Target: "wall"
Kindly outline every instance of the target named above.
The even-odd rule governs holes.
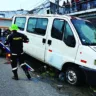
[[[27,14],[29,12],[25,10],[20,11],[18,10],[15,11],[0,11],[1,16],[5,18],[12,18],[14,15],[19,14]]]

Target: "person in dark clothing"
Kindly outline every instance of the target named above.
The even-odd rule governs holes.
[[[27,69],[26,70],[26,66],[24,60],[23,45],[23,41],[25,43],[29,42],[29,40],[26,35],[22,34],[17,32],[18,28],[19,27],[15,24],[13,24],[10,28],[10,30],[13,32],[11,34],[7,36],[7,38],[5,42],[5,45],[9,45],[11,53],[11,63],[12,69],[13,75],[14,73],[13,79],[18,80],[18,77],[17,68],[18,70],[17,65],[17,59],[19,62],[20,67],[24,70],[24,71],[28,79],[31,79],[31,77]]]
[[[66,2],[65,7],[66,13],[70,13],[70,2],[67,0],[67,4]]]
[[[72,8],[72,12],[75,12],[76,7],[75,9],[76,6],[74,5],[76,5],[74,0],[71,0]]]
[[[65,15],[66,11],[65,8],[66,2],[64,0],[63,5],[63,12]]]

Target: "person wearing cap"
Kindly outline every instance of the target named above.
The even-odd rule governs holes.
[[[9,28],[12,33],[9,35],[7,37],[5,41],[5,45],[9,45],[11,53],[11,61],[12,71],[14,75],[12,78],[13,79],[18,80],[18,77],[17,68],[18,70],[17,65],[17,59],[18,59],[20,67],[23,69],[28,79],[31,79],[31,77],[26,67],[24,60],[23,45],[23,43],[28,43],[29,41],[29,40],[26,35],[22,34],[16,31],[18,31],[18,26],[15,24],[14,24]]]

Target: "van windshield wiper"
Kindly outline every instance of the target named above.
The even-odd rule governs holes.
[[[84,43],[84,45],[89,45],[90,46],[95,45],[96,47],[96,43],[86,43],[88,42]]]
[[[91,45],[96,45],[96,43],[91,43]]]

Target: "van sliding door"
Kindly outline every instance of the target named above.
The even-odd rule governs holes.
[[[45,48],[46,44],[46,32],[48,21],[48,19],[46,18],[40,18],[30,17],[28,21],[27,28],[27,35],[29,39],[29,42],[27,46],[28,46],[27,53],[36,58],[42,61],[44,61]]]

